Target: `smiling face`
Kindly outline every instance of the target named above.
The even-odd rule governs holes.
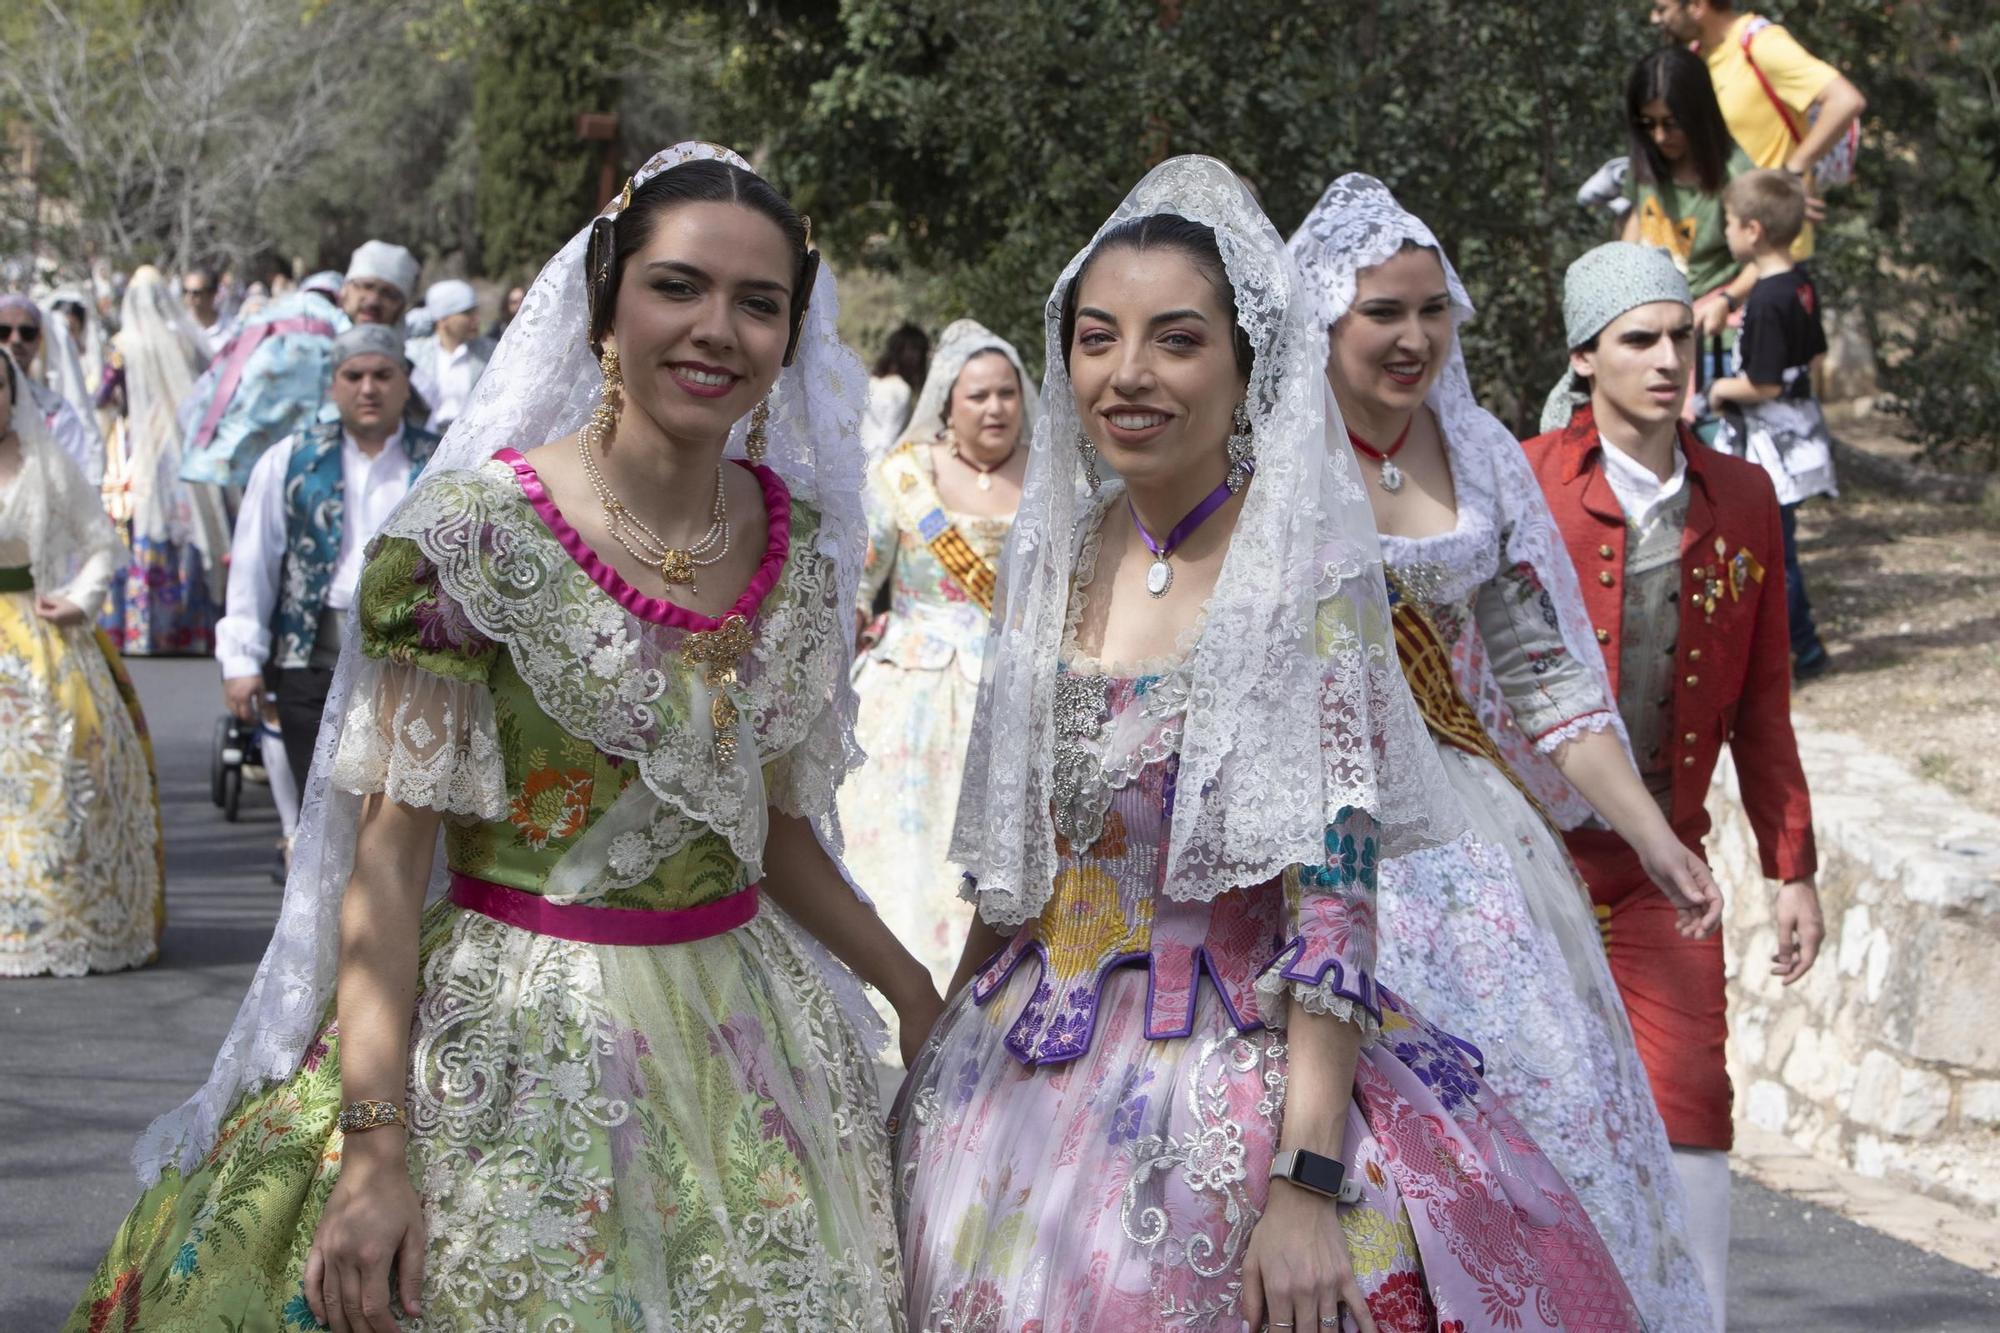
[[[1234,316],[1214,281],[1185,253],[1162,247],[1140,250],[1121,246],[1098,253],[1081,278],[1069,363],[1075,401],[1084,432],[1111,467],[1127,481],[1161,479],[1204,467],[1220,474],[1225,467],[1223,446],[1232,429],[1232,414],[1247,392],[1248,375],[1239,369],[1232,341]]]
[[[773,221],[755,209],[732,203],[689,201],[662,212],[648,240],[626,262],[618,288],[610,344],[617,348],[628,401],[671,438],[692,441],[721,437],[768,392],[778,376],[789,335],[795,260],[789,241]]]
[[[1594,407],[1600,419],[1612,413],[1643,428],[1665,425],[1678,418],[1687,392],[1694,353],[1694,331],[1691,307],[1675,300],[1641,305],[1615,319],[1599,335],[1594,350],[1571,352],[1572,370],[1591,379]]]
[[[952,390],[946,423],[962,448],[972,448],[983,458],[1010,455],[1019,442],[1022,425],[1022,397],[1019,379],[1008,357],[992,349],[976,354],[963,365]]]
[[[1443,267],[1435,251],[1426,247],[1403,249],[1381,264],[1358,273],[1354,305],[1332,326],[1327,373],[1338,397],[1349,403],[1367,403],[1388,414],[1408,414],[1421,403],[1449,354],[1453,333],[1449,296]]]

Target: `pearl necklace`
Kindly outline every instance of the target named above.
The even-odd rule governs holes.
[[[598,467],[590,449],[579,438],[578,451],[586,473],[601,500],[612,536],[636,559],[657,570],[666,586],[686,585],[692,592],[698,592],[696,570],[714,564],[727,555],[730,545],[730,526],[727,518],[722,464],[718,461],[711,525],[702,538],[687,548],[677,548],[668,544],[636,517],[614,493]]]

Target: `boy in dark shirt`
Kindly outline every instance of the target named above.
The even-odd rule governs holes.
[[[1784,170],[1755,170],[1735,177],[1724,190],[1725,235],[1734,259],[1752,266],[1758,278],[1745,301],[1736,352],[1736,373],[1709,386],[1709,402],[1724,412],[1724,426],[1715,446],[1761,465],[1772,480],[1781,506],[1789,626],[1795,680],[1807,680],[1826,671],[1831,661],[1818,637],[1797,556],[1795,515],[1798,505],[1817,495],[1837,495],[1830,436],[1809,379],[1812,361],[1827,350],[1815,287],[1805,264],[1793,262],[1790,249],[1804,223],[1805,195],[1801,181]]]

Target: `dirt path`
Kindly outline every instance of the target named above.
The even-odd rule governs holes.
[[[1800,510],[1800,550],[1816,618],[1836,669],[1799,689],[1795,708],[1821,724],[1854,733],[1980,807],[2000,814],[2000,498],[1975,505],[1923,501],[1847,482],[1838,501],[1814,501]],[[1909,449],[1877,425],[1864,422],[1837,427],[1842,439],[1860,448],[1903,457]]]

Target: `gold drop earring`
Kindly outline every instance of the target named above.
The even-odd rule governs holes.
[[[768,396],[758,402],[751,415],[749,428],[745,442],[746,459],[753,464],[763,464],[768,448],[768,437],[767,430],[770,411]]]
[[[600,451],[614,434],[622,409],[623,382],[618,353],[615,345],[607,345],[601,354],[600,367],[603,377],[599,402],[582,431],[582,442],[587,450]]]

